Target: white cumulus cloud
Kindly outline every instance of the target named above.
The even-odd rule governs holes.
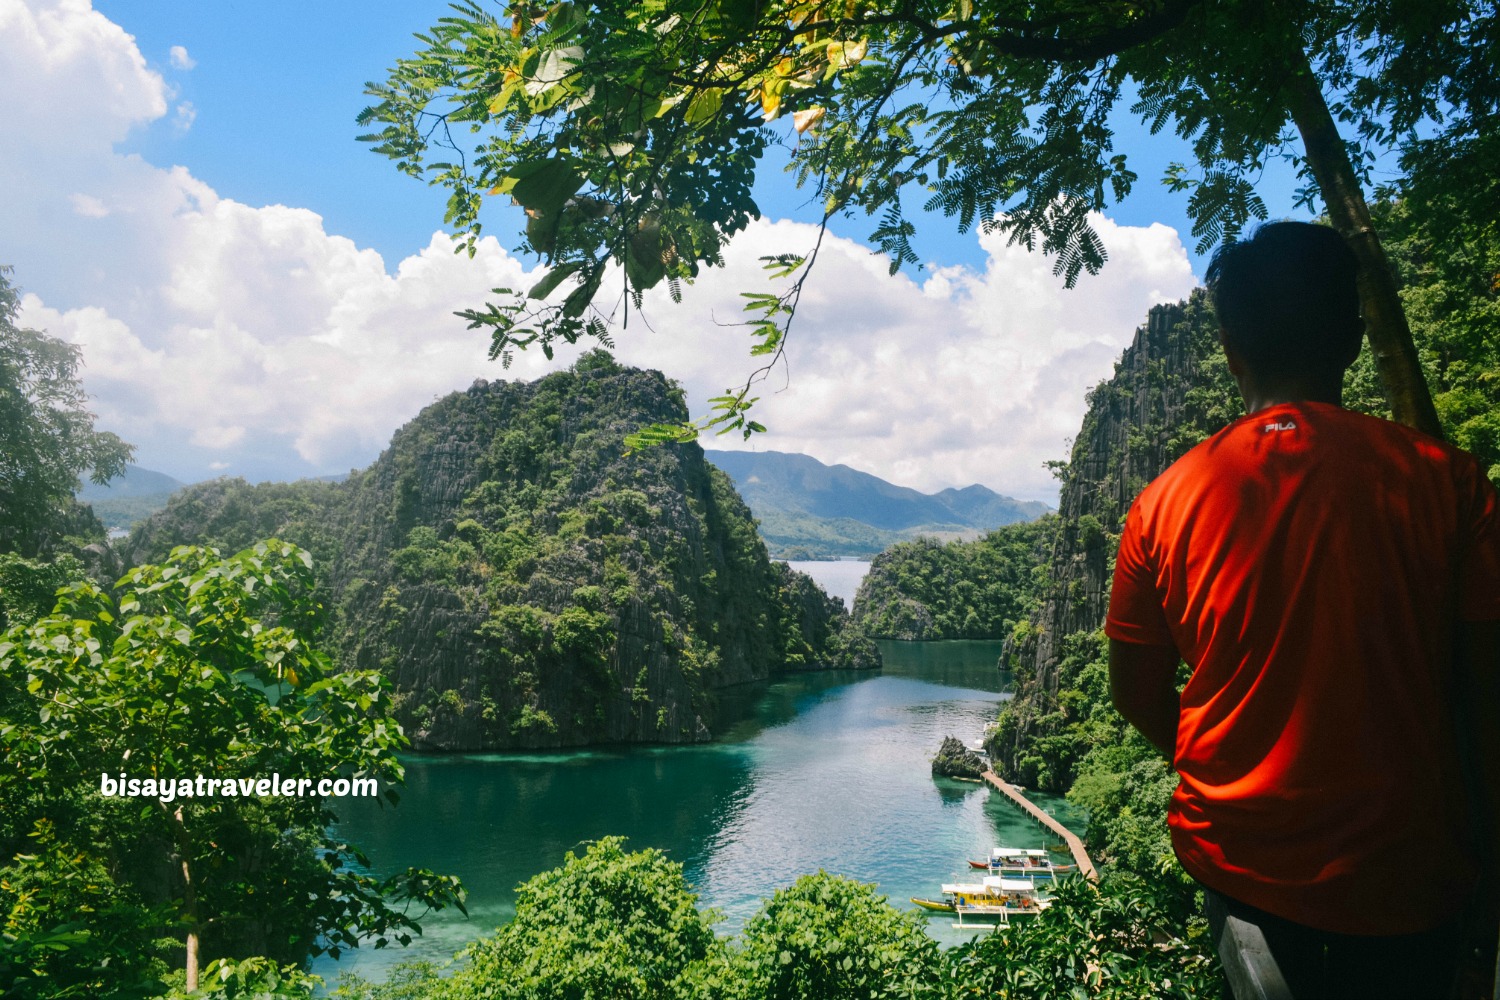
[[[169,51],[169,60],[172,67],[181,70],[190,70],[196,67],[197,63],[189,54],[186,48],[181,45],[173,45]]]
[[[885,261],[854,241],[827,236],[791,331],[789,364],[761,384],[755,417],[771,431],[745,442],[737,435],[705,440],[705,446],[802,452],[927,491],[979,482],[1013,495],[1051,500],[1056,486],[1042,463],[1066,456],[1066,439],[1077,432],[1085,408],[1084,391],[1105,377],[1152,305],[1185,296],[1195,284],[1186,251],[1168,226],[1125,227],[1099,216],[1094,221],[1111,256],[1104,270],[1069,290],[1052,273],[1049,259],[1006,245],[999,235],[980,238],[989,260],[985,270],[943,268],[919,283],[904,275],[888,276]],[[817,232],[810,224],[754,224],[734,246],[726,270],[706,272],[678,308],[653,295],[647,323],[619,338],[621,358],[662,368],[682,380],[699,402],[752,370],[747,332],[713,322],[738,320],[738,292],[766,288],[760,255],[810,249]]]

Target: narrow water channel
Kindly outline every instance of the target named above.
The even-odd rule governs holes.
[[[806,674],[732,693],[727,715],[736,719],[709,746],[627,747],[544,754],[481,754],[410,757],[402,802],[395,810],[346,800],[339,833],[365,849],[380,873],[416,864],[460,876],[470,891],[470,919],[445,914],[429,917],[423,937],[406,949],[362,950],[315,963],[314,970],[332,981],[343,968],[377,980],[401,959],[441,961],[513,916],[515,885],[562,862],[565,852],[607,834],[625,835],[633,848],[656,847],[682,863],[703,904],[723,912],[722,932],[734,933],[773,891],[819,868],[875,884],[903,910],[912,895],[933,895],[996,844],[1025,847],[1052,846],[1046,833],[998,794],[978,785],[930,777],[929,760],[945,734],[976,741],[995,716],[1005,680],[996,668],[999,642],[903,643],[881,643],[886,668],[876,673],[835,672]],[[933,936],[950,943],[958,940],[947,915],[930,919]],[[1078,822],[1064,800],[1037,798],[1070,826]]]

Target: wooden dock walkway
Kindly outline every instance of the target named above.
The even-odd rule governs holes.
[[[1026,798],[1016,787],[1006,782],[992,771],[986,771],[983,776],[986,781],[1024,809],[1027,813],[1048,829],[1064,839],[1081,873],[1091,880],[1097,880],[1098,876],[1096,869],[1087,855],[1081,839],[1058,822],[1056,819]]]

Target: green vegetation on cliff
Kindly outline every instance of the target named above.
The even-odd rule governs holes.
[[[644,424],[682,419],[682,394],[659,374],[623,368],[598,351],[535,383],[480,383],[438,401],[400,430],[375,464],[341,483],[248,484],[222,480],[187,488],[133,533],[127,546],[132,559],[149,559],[185,541],[233,548],[270,535],[295,541],[313,553],[332,615],[325,640],[346,666],[379,669],[393,680],[400,715],[420,745],[448,749],[562,746],[614,741],[691,741],[709,738],[716,711],[715,688],[766,678],[779,670],[878,664],[873,646],[850,632],[836,604],[813,598],[814,585],[769,562],[749,512],[725,475],[707,463],[697,445],[671,445],[626,455],[624,436]]]
[[[856,623],[871,637],[911,640],[962,639],[995,639],[1007,637],[1036,610],[1043,584],[1042,564],[1057,518],[1045,516],[1039,520],[1008,525],[974,541],[941,543],[929,538],[900,543],[877,555],[859,588],[852,614]]]
[[[1236,391],[1217,346],[1217,327],[1206,297],[1200,292],[1178,305],[1156,307],[1118,363],[1113,377],[1088,392],[1089,405],[1068,463],[1057,467],[1063,483],[1053,543],[1045,569],[1039,611],[1010,635],[1002,665],[1012,671],[1015,697],[1004,705],[988,746],[1005,776],[1021,784],[1061,793],[1071,788],[1084,756],[1097,747],[1123,770],[1157,756],[1144,741],[1136,740],[1110,703],[1102,628],[1121,520],[1139,491],[1177,458],[1242,412]],[[1130,751],[1130,762],[1115,759],[1124,747]]]

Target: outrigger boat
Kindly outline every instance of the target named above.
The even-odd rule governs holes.
[[[987,871],[994,875],[1028,879],[1053,879],[1056,875],[1070,873],[1076,870],[1076,865],[1059,865],[1052,862],[1050,855],[1046,850],[999,847],[993,849],[987,861],[968,861],[971,868]]]
[[[944,900],[931,900],[912,897],[912,903],[927,910],[955,913],[958,917],[958,926],[962,926],[964,917],[998,918],[1002,922],[1007,922],[1010,916],[1034,914],[1050,905],[1051,899],[1039,897],[1035,886],[1030,880],[988,876],[977,884],[952,883],[942,885]]]

